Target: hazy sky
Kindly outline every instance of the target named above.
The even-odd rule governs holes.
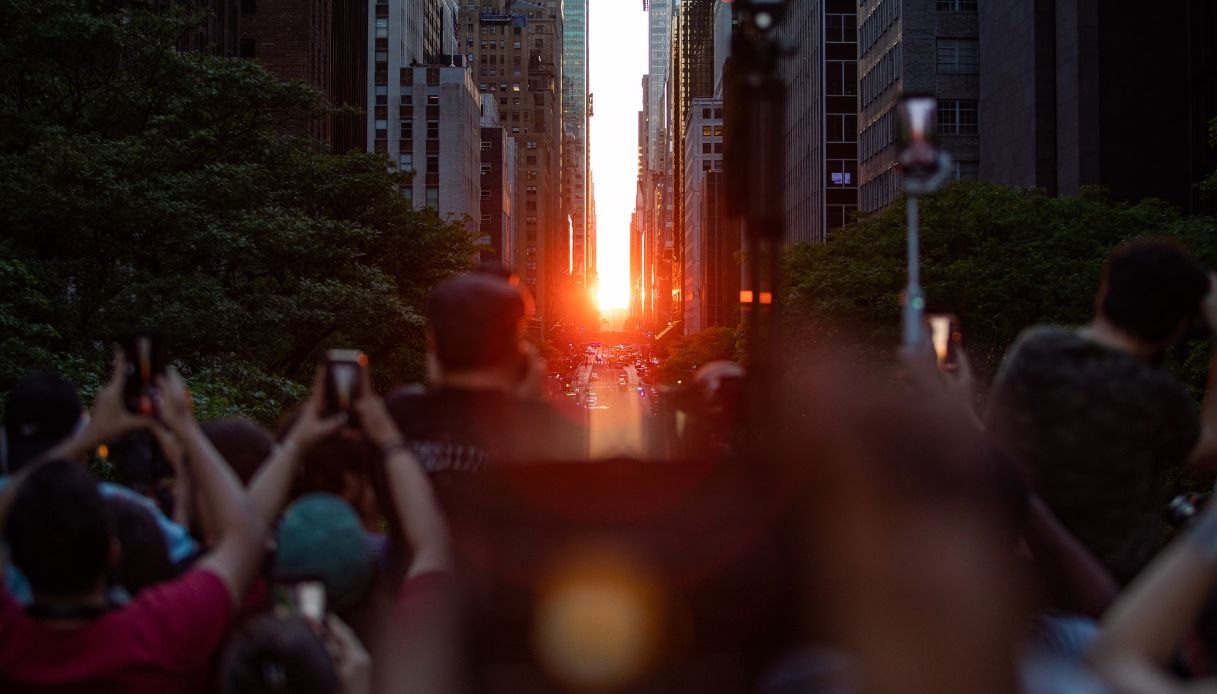
[[[598,265],[600,284],[600,305],[605,308],[627,306],[629,298],[629,225],[634,206],[637,169],[637,114],[642,105],[641,80],[647,69],[648,22],[641,0],[588,0],[589,91],[594,94],[594,115],[590,120],[590,158],[595,189],[597,220]]]

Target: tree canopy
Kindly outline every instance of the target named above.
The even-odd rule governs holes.
[[[422,301],[437,281],[472,267],[475,243],[462,225],[413,208],[399,192],[404,178],[384,156],[367,154],[332,155],[302,135],[303,124],[327,114],[323,96],[305,85],[280,81],[253,62],[177,50],[181,38],[204,18],[141,0],[2,0],[0,4],[0,344],[0,391],[33,369],[62,372],[90,392],[104,377],[114,339],[136,326],[156,325],[168,331],[171,358],[189,379],[203,415],[244,414],[268,422],[301,396],[325,347],[354,346],[368,351],[382,385],[421,377],[423,340]]]

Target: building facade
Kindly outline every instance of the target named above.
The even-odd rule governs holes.
[[[302,81],[332,96],[333,66],[331,52],[334,16],[332,0],[242,0],[238,21],[238,56],[255,60],[280,79]],[[319,140],[331,143],[333,123],[329,117],[317,117],[292,125],[292,129]]]
[[[515,248],[515,267],[534,298],[537,313],[533,336],[540,337],[553,323],[560,320],[562,292],[558,285],[569,275],[570,235],[561,200],[562,96],[563,22],[559,0],[515,1],[495,0],[460,5],[457,39],[479,91],[497,100],[501,124],[517,144],[516,214],[520,231]]]
[[[488,94],[482,94],[481,133],[480,154],[481,213],[478,242],[481,247],[481,261],[500,264],[517,273],[515,249],[518,237],[516,206],[517,149],[515,140],[501,124],[496,99]]]
[[[954,159],[951,179],[977,178],[980,170],[980,125],[978,115],[980,88],[978,0],[869,0],[858,8],[858,91],[860,114],[858,146],[861,211],[870,212],[882,209],[895,198],[901,182],[896,166],[894,107],[901,94],[930,94],[938,97],[939,141]]]
[[[719,191],[708,191],[709,172],[722,172],[723,152],[723,104],[721,99],[705,98],[690,99],[684,141],[682,184],[682,233],[683,251],[681,261],[683,265],[682,317],[685,334],[694,334],[710,326],[708,306],[710,299],[707,283],[711,276],[709,260],[706,256],[708,235],[719,223],[717,206],[709,199]]]
[[[1074,0],[1023,0],[1016,2],[961,3],[978,12],[981,66],[978,117],[983,157],[979,165],[981,178],[997,183],[1042,188],[1052,194],[1073,195],[1084,185],[1101,185],[1120,201],[1155,196],[1191,213],[1213,212],[1213,201],[1204,199],[1194,185],[1217,167],[1213,150],[1205,145],[1208,121],[1217,115],[1217,48],[1211,38],[1217,33],[1217,5],[1201,0],[1167,3],[1144,12],[1129,12],[1115,4]]]
[[[562,156],[563,207],[567,210],[572,226],[571,249],[573,272],[576,282],[587,290],[591,265],[592,243],[589,235],[588,188],[590,183],[588,161],[588,55],[587,48],[588,0],[565,0],[563,7],[562,117],[564,137]]]

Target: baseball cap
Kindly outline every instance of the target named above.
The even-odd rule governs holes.
[[[84,411],[75,387],[71,382],[52,374],[40,373],[28,376],[17,383],[5,397],[5,430],[6,440],[5,471],[12,474],[70,436],[83,419]]]
[[[431,294],[427,308],[428,318],[434,335],[436,356],[444,367],[455,369],[477,368],[491,365],[518,350],[519,330],[525,311],[525,300],[519,289],[501,277],[486,273],[475,273],[454,278],[440,284]]]
[[[302,497],[287,508],[278,526],[275,577],[280,580],[314,578],[324,581],[328,603],[337,613],[349,609],[361,600],[371,583],[373,564],[362,524],[353,508],[342,499],[332,494],[314,493]]]

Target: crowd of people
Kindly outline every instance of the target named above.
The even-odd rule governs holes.
[[[1198,687],[1217,672],[1217,505],[1203,503],[1217,471],[1217,397],[1200,407],[1163,364],[1170,347],[1204,330],[1217,335],[1217,277],[1171,241],[1140,240],[1119,248],[1109,259],[1088,326],[1030,326],[1010,348],[979,412],[967,362],[944,374],[928,349],[902,353],[901,387],[856,372],[826,352],[778,367],[767,408],[740,367],[717,364],[704,375],[705,393],[689,393],[681,460],[589,461],[585,415],[540,397],[546,368],[523,335],[527,300],[510,277],[482,272],[445,281],[428,301],[429,383],[403,385],[381,399],[365,359],[337,408],[331,365],[319,365],[310,396],[273,432],[242,418],[198,422],[184,381],[170,366],[154,376],[146,410],[128,403],[130,353],[117,351],[112,379],[85,409],[74,385],[53,374],[32,374],[7,391],[0,491],[3,587],[0,591],[0,692],[279,692],[283,693],[616,691],[791,692],[1176,692]],[[89,465],[103,450],[106,466]]]

